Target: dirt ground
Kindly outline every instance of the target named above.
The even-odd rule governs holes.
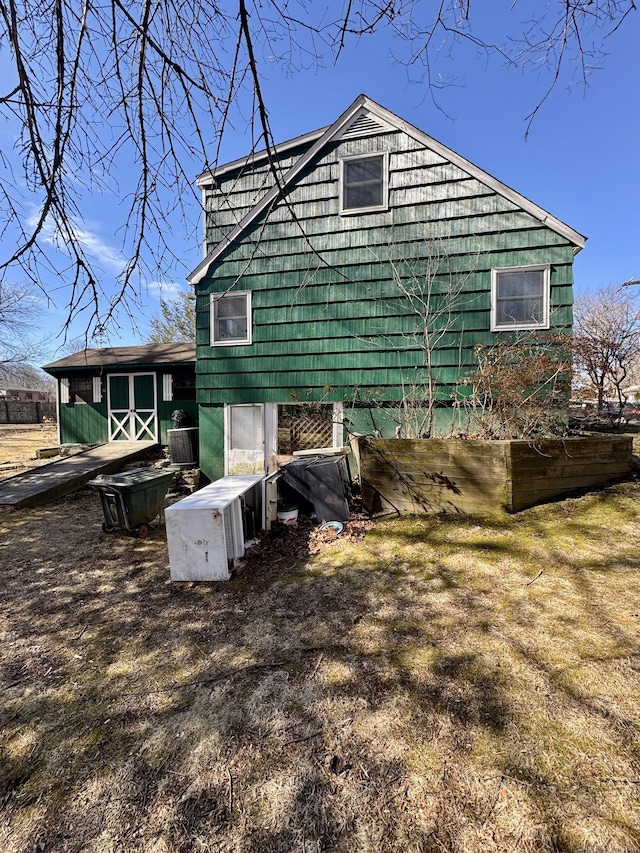
[[[353,520],[348,536],[324,541],[307,521],[263,542],[228,583],[171,583],[163,525],[142,541],[121,531],[102,533],[99,496],[83,490],[34,510],[0,509],[0,649],[0,849],[5,853],[386,853],[487,852],[640,853],[640,613],[640,486],[632,482],[509,517]],[[0,433],[0,457],[9,458],[9,445]]]
[[[0,425],[0,480],[13,476],[26,469],[38,466],[50,462],[52,458],[36,459],[37,450],[57,447],[57,426],[51,423],[39,425]]]

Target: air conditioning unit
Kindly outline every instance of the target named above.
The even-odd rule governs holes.
[[[191,427],[187,428],[167,429],[168,453],[172,464],[193,468],[198,467],[199,455],[199,449],[198,445],[199,437],[199,431],[197,427]]]
[[[229,580],[231,573],[232,561],[243,557],[249,540],[253,533],[247,529],[248,509],[256,517],[261,517],[261,487],[262,475],[227,476],[167,507],[165,515],[171,581],[196,581]]]

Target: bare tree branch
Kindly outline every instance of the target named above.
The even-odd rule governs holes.
[[[36,340],[34,334],[39,314],[39,304],[28,284],[18,285],[8,285],[0,281],[0,363],[3,367],[5,374],[9,367],[12,371],[27,365],[43,354],[45,342]]]
[[[54,299],[63,286],[69,319],[81,312],[92,329],[118,322],[118,312],[135,306],[141,282],[177,260],[172,222],[195,228],[188,213],[200,204],[191,177],[196,168],[215,169],[223,136],[240,116],[252,133],[251,148],[262,142],[269,152],[274,147],[264,86],[265,69],[276,64],[293,72],[320,64],[328,57],[335,62],[360,39],[385,31],[394,37],[396,59],[435,96],[448,82],[440,75],[445,58],[464,46],[515,66],[547,69],[541,97],[527,118],[527,130],[555,88],[574,79],[574,68],[582,85],[603,59],[604,40],[621,26],[635,9],[635,0],[549,0],[524,27],[518,21],[521,6],[514,2],[506,22],[507,42],[487,37],[471,15],[482,15],[482,6],[469,0],[413,0],[347,0],[339,14],[329,15],[329,6],[300,0],[241,0],[219,4],[214,0],[108,0],[100,6],[87,0],[0,0],[0,48],[12,63],[0,96],[0,113],[15,136],[14,152],[0,152],[0,234],[11,249],[0,261],[0,279],[14,280],[15,270]],[[88,238],[93,207],[103,202],[121,207],[118,217],[119,256],[103,261]],[[132,185],[118,179],[123,163],[138,170]],[[111,276],[118,260],[115,288],[105,275],[106,262]],[[280,181],[276,160],[270,156],[273,181]]]
[[[621,409],[625,401],[624,389],[629,372],[636,366],[640,358],[640,311],[635,294],[620,287],[609,286],[576,298],[574,310],[574,382],[582,393],[595,399],[598,415],[602,414],[608,398],[614,398]]]

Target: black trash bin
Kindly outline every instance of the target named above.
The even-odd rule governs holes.
[[[350,513],[351,479],[347,457],[343,455],[321,456],[302,457],[283,466],[281,472],[285,483],[305,499],[312,506],[319,521],[347,521]]]
[[[104,518],[102,529],[106,532],[111,532],[117,528],[124,529],[142,538],[148,534],[150,522],[159,514],[165,496],[175,472],[146,468],[139,468],[112,475],[100,475],[87,484],[100,495]]]

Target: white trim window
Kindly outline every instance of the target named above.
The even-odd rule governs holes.
[[[543,329],[548,329],[550,321],[550,265],[533,265],[496,269],[492,269],[491,315],[491,331]]]
[[[350,157],[341,160],[340,169],[340,213],[363,213],[388,209],[388,159],[387,152],[370,155]]]
[[[252,296],[251,291],[233,291],[228,293],[211,295],[211,346],[246,345],[252,343]]]
[[[73,376],[60,378],[60,402],[63,404],[90,404],[96,402],[101,402],[101,386],[100,377],[93,377],[81,375],[71,375]]]

